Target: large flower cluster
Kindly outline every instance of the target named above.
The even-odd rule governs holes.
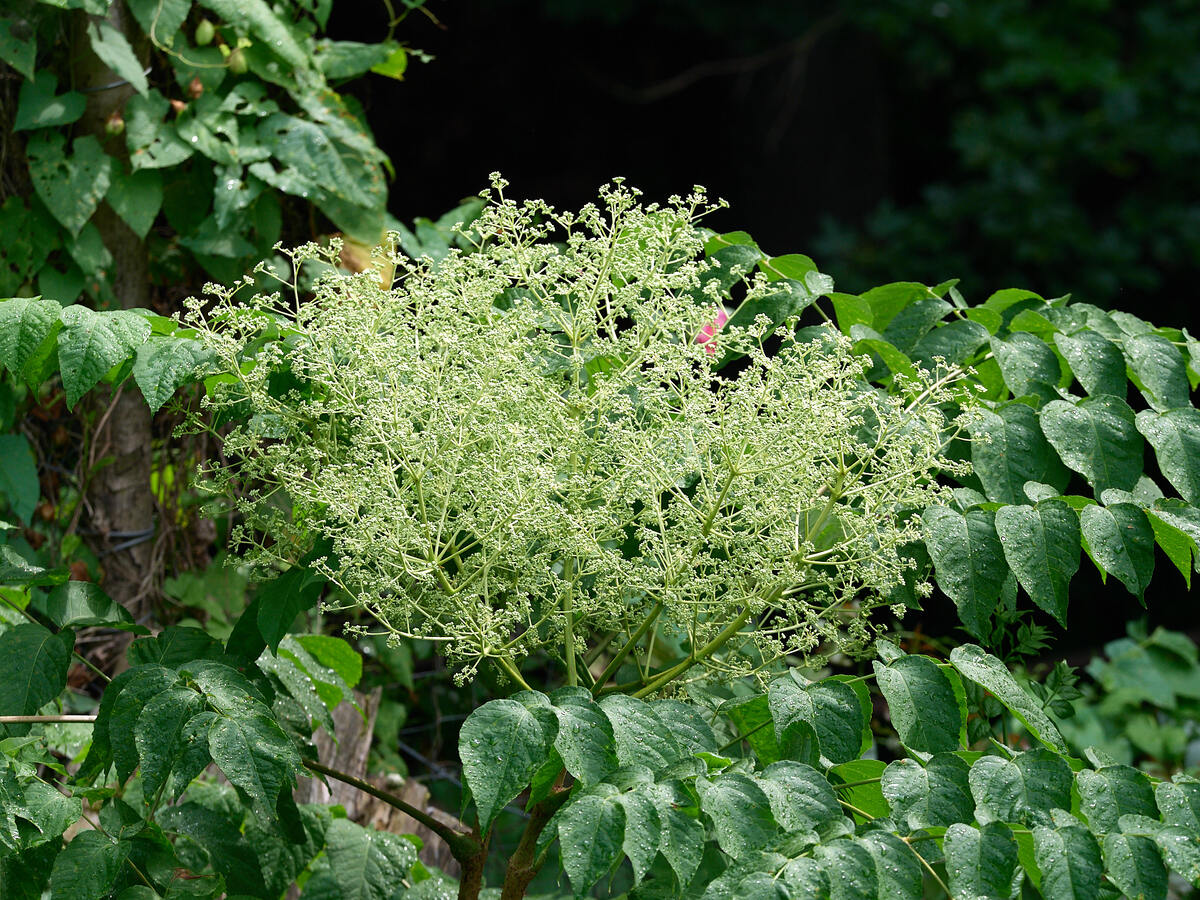
[[[497,179],[485,210],[466,233],[472,245],[437,262],[381,255],[377,269],[353,276],[327,269],[307,298],[298,291],[239,299],[250,290],[224,291],[192,323],[222,363],[209,403],[239,421],[224,443],[227,463],[213,473],[218,483],[238,483],[252,558],[263,567],[294,559],[320,538],[332,549],[318,566],[394,634],[431,639],[466,673],[491,656],[510,666],[542,646],[575,660],[598,635],[623,641],[647,621],[646,637],[698,649],[731,628],[744,637],[742,654],[711,655],[708,665],[740,672],[781,652],[856,649],[873,637],[869,615],[906,576],[902,547],[918,537],[917,511],[942,497],[935,473],[956,468],[943,454],[949,426],[942,410],[956,395],[952,373],[923,374],[890,396],[864,382],[863,362],[831,328],[816,340],[798,341],[793,323],[725,329],[698,219],[711,208],[700,191],[660,206],[639,204],[637,192],[616,184],[577,213],[558,212],[542,202],[507,200]],[[291,254],[296,266],[337,256],[311,245]],[[732,376],[715,369],[733,353],[742,357]],[[748,277],[747,303],[771,285]]]

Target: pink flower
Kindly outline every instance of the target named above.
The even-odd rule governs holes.
[[[714,339],[718,331],[721,330],[729,319],[729,315],[723,308],[719,308],[716,318],[701,329],[694,342],[698,344],[708,343]],[[715,355],[717,351],[715,344],[711,344],[705,349],[708,354]]]

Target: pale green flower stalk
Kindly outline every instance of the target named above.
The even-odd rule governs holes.
[[[863,381],[864,361],[832,330],[814,344],[797,341],[793,322],[773,332],[763,316],[752,329],[714,329],[716,294],[697,221],[713,207],[701,192],[642,207],[635,191],[616,183],[576,214],[559,212],[540,201],[513,202],[496,177],[485,211],[469,230],[474,252],[454,252],[436,264],[380,254],[378,271],[346,276],[329,269],[306,300],[297,292],[239,299],[244,291],[220,290],[207,313],[194,303],[191,323],[218,358],[223,372],[208,404],[218,413],[249,413],[225,440],[227,463],[211,472],[217,487],[256,485],[239,503],[250,560],[268,572],[294,560],[323,538],[333,549],[317,568],[394,635],[433,640],[465,679],[490,658],[517,680],[522,659],[544,647],[561,660],[569,683],[592,682],[583,659],[610,677],[623,659],[643,666],[639,692],[647,693],[700,664],[722,675],[740,675],[780,655],[860,650],[875,636],[870,614],[902,580],[908,565],[899,550],[919,536],[917,511],[945,497],[934,475],[963,468],[943,455],[950,426],[941,409],[960,398],[953,372],[923,373],[891,398]],[[306,246],[290,254],[297,270],[307,260],[335,261],[338,249]],[[683,649],[675,665],[655,675],[647,667],[664,644]],[[746,355],[737,377],[719,377],[713,368],[728,350]],[[748,297],[777,289],[751,277]],[[390,290],[378,281],[396,267]],[[767,337],[782,345],[767,354]]]

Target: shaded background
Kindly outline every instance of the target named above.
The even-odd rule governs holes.
[[[396,217],[436,216],[485,186],[489,171],[502,170],[516,196],[543,196],[556,205],[575,206],[594,198],[598,184],[622,174],[656,200],[701,183],[733,205],[707,224],[720,230],[747,229],[768,253],[807,252],[844,292],[902,279],[935,283],[957,276],[966,299],[980,303],[995,289],[1016,286],[1131,311],[1162,325],[1193,326],[1199,321],[1191,286],[1200,268],[1200,7],[1180,0],[1118,4],[1095,0],[956,2],[949,0],[748,1],[701,0],[429,0],[430,17],[412,13],[400,33],[436,60],[411,63],[405,83],[370,77],[348,87],[364,104],[380,145],[397,166],[390,207]],[[1141,609],[1116,581],[1105,587],[1086,558],[1073,584],[1078,611],[1058,650],[1082,650],[1119,636]],[[1149,622],[1196,632],[1200,619],[1180,577],[1162,558],[1149,601]],[[337,3],[329,29],[336,38],[374,40],[385,28],[382,5]],[[933,599],[921,618],[930,629],[957,621],[948,601]]]
[[[792,0],[465,0],[430,0],[437,23],[415,12],[401,27],[401,36],[437,57],[431,64],[412,63],[404,84],[373,77],[349,88],[363,100],[378,140],[397,165],[391,211],[403,220],[439,213],[485,185],[488,172],[500,169],[518,192],[573,206],[594,197],[597,185],[619,173],[657,198],[701,184],[733,204],[716,227],[748,229],[769,253],[806,252],[848,292],[899,279],[936,283],[957,276],[968,299],[981,302],[992,290],[1012,285],[1140,312],[1163,325],[1193,322],[1191,283],[1200,266],[1200,11],[1194,3],[1169,0],[1119,4],[1093,0],[954,2],[950,0]],[[384,7],[362,0],[336,5],[331,30],[336,37],[372,39],[384,31]]]

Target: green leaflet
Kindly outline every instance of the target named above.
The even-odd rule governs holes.
[[[1008,826],[997,821],[977,828],[967,824],[953,824],[946,830],[943,846],[949,888],[952,897],[1008,897],[1012,890],[1012,883],[1018,861],[1017,845]]]
[[[69,407],[73,407],[84,394],[98,383],[109,370],[128,359],[132,354],[149,336],[151,325],[144,317],[134,312],[122,310],[106,312],[95,312],[83,306],[73,305],[61,310],[63,329],[58,335],[58,346],[60,369]]]
[[[1157,846],[1153,840],[1142,836],[1123,834],[1115,831],[1105,835],[1103,843],[1103,856],[1106,875],[1120,891],[1129,897],[1139,897],[1145,900],[1166,900],[1168,887],[1167,872]]]
[[[1090,832],[1078,825],[1049,827],[1038,826],[1033,829],[1035,856],[1042,878],[1041,890],[1045,896],[1070,900],[1084,900],[1098,895],[1102,870],[1100,848]]]
[[[182,688],[169,688],[155,696],[146,703],[137,718],[132,735],[141,771],[143,802],[149,807],[156,799],[159,791],[165,787],[172,768],[184,749],[181,742],[185,724],[202,709],[203,703],[201,696],[194,691]]]
[[[960,757],[947,753],[934,755],[924,766],[909,758],[889,763],[882,776],[881,789],[890,807],[893,818],[906,824],[912,830],[934,827],[945,827],[957,823],[971,823],[975,816],[975,804],[968,777],[970,766]]]
[[[947,673],[931,658],[918,655],[907,655],[885,666],[875,661],[873,666],[879,688],[888,702],[891,721],[904,745],[911,751],[928,754],[959,749],[965,735],[966,710],[960,707],[960,701]]]
[[[152,169],[143,169],[127,174],[114,171],[106,198],[107,202],[136,235],[144,239],[162,206],[163,194],[162,174]]]
[[[1165,822],[1200,834],[1200,782],[1185,776],[1178,776],[1176,781],[1162,781],[1155,787],[1155,800]]]
[[[72,156],[65,154],[65,136],[58,131],[40,130],[30,136],[26,146],[30,175],[36,192],[52,215],[73,235],[78,235],[108,191],[113,163],[94,136],[86,135],[74,139]]]
[[[920,340],[926,336],[952,309],[950,304],[938,298],[929,298],[918,300],[906,306],[895,315],[883,330],[882,337],[907,356],[911,356]]]
[[[27,367],[41,355],[40,351],[47,346],[52,353],[55,346],[53,341],[60,326],[61,305],[53,300],[44,300],[36,297],[0,300],[0,361],[14,376],[23,377]]]
[[[1044,401],[1057,396],[1055,389],[1062,377],[1061,365],[1053,349],[1042,340],[1028,333],[1019,332],[1011,335],[1007,340],[991,337],[991,347],[1006,384],[1014,397],[1036,395]]]
[[[653,706],[647,702],[619,694],[612,694],[602,699],[598,704],[611,723],[615,740],[617,760],[623,766],[636,764],[646,766],[657,773],[686,756],[691,756],[680,744],[675,734],[656,714]]]
[[[613,725],[585,689],[562,688],[549,695],[553,711],[559,722],[554,744],[568,772],[586,787],[598,783],[618,766]]]
[[[1061,493],[1068,485],[1070,474],[1044,435],[1037,411],[1023,403],[1009,403],[994,411],[980,410],[971,427],[971,458],[974,472],[981,482],[989,500],[1009,504],[1025,504],[1024,484],[1029,481],[1051,484]]]
[[[976,645],[968,644],[952,649],[950,663],[965,677],[989,691],[1016,716],[1037,739],[1058,753],[1066,754],[1068,749],[1057,729],[1041,709],[1036,700],[1019,685],[1002,662]]]
[[[409,876],[409,871],[416,861],[416,850],[410,842],[395,834],[365,828],[345,819],[333,819],[325,831],[325,852],[330,864],[307,882],[304,892],[306,900],[390,900],[396,893],[399,882]]]
[[[1124,358],[1120,349],[1111,341],[1096,331],[1086,329],[1071,335],[1060,333],[1054,335],[1054,342],[1070,366],[1073,373],[1088,395],[1109,394],[1124,398],[1127,391],[1127,381]]]
[[[1062,400],[1055,400],[1046,404],[1040,415],[1042,428],[1047,438],[1067,466],[1085,476],[1097,495],[1110,488],[1132,490],[1143,472],[1143,443],[1135,425],[1134,413],[1121,397],[1101,395],[1072,403]]]
[[[459,752],[463,765],[464,780],[471,791],[478,813],[481,831],[486,833],[500,810],[527,786],[534,772],[547,758],[546,738],[539,720],[522,704],[513,700],[492,700],[472,712],[464,723],[459,735]]]
[[[869,729],[869,711],[865,713],[858,695],[850,685],[842,681],[831,679],[801,685],[802,678],[791,670],[771,683],[768,694],[777,740],[786,747],[789,740],[789,729],[799,722],[809,724],[817,737],[822,763],[826,767],[856,759],[864,752],[870,741],[869,732],[865,733],[864,718]]]
[[[1144,594],[1152,576],[1154,567],[1154,533],[1144,511],[1133,504],[1117,503],[1106,507],[1091,505],[1084,507],[1080,514],[1082,535],[1089,553],[1101,572],[1114,574],[1130,592],[1144,601]]]
[[[179,679],[176,672],[159,665],[144,665],[128,671],[135,673],[120,691],[107,718],[107,731],[110,737],[113,761],[115,765],[118,781],[125,782],[138,765],[139,757],[135,741],[136,725],[146,705],[152,698],[175,685]]]
[[[83,114],[86,107],[86,96],[72,89],[60,95],[55,94],[58,81],[56,74],[47,69],[39,72],[23,81],[19,89],[16,117],[12,127],[14,131],[62,126],[76,122]]]
[[[634,874],[635,883],[639,883],[652,864],[658,852],[663,830],[662,818],[652,800],[640,792],[618,793],[612,799],[624,810],[624,828],[621,850],[629,858]]]
[[[1080,808],[1093,832],[1100,835],[1117,830],[1120,817],[1127,814],[1154,816],[1158,811],[1153,790],[1145,774],[1131,766],[1115,765],[1093,770],[1085,769],[1076,774],[1076,782],[1080,796]]]
[[[746,853],[763,847],[779,830],[771,810],[771,806],[766,794],[756,781],[741,773],[725,772],[712,779],[696,778],[696,786],[704,810],[713,821],[719,846],[726,853],[736,859]]]
[[[1159,412],[1145,410],[1137,414],[1135,421],[1136,427],[1154,449],[1160,470],[1184,500],[1191,504],[1200,503],[1200,411],[1190,406]]]
[[[195,379],[202,366],[211,359],[211,353],[203,348],[199,343],[190,339],[170,336],[152,336],[137,348],[132,374],[152,412],[157,412],[167,400],[171,398],[179,387]]]
[[[879,895],[875,861],[868,849],[859,842],[842,838],[828,843],[818,844],[813,853],[828,877],[831,900],[877,900]]]
[[[1038,607],[1049,613],[1065,626],[1069,596],[1069,583],[1080,564],[1079,518],[1061,499],[1044,500],[1035,506],[1005,506],[996,511],[996,529],[1007,561],[1018,581]]]
[[[766,766],[758,780],[758,785],[767,796],[774,818],[786,832],[817,830],[829,823],[841,819],[844,815],[828,779],[811,766],[789,760],[782,760]]]
[[[165,121],[170,109],[169,101],[154,88],[146,94],[132,97],[125,103],[126,127],[126,141],[130,156],[130,162],[133,170],[160,168],[177,166],[193,154],[193,147],[181,139],[173,123]]]
[[[100,900],[109,896],[114,881],[130,850],[129,844],[125,842],[114,842],[108,837],[96,831],[86,829],[78,834],[55,859],[50,878],[50,900]]]
[[[68,629],[56,634],[37,624],[23,623],[12,627],[0,634],[0,715],[32,715],[62,692],[66,685],[66,677],[74,642],[74,632]],[[28,726],[0,725],[11,734],[27,732]]]
[[[1063,758],[1042,748],[1017,754],[1010,761],[994,755],[981,757],[970,767],[969,784],[976,803],[976,820],[982,824],[994,821],[1024,823],[1031,826],[1050,823],[1050,811],[1054,809],[1069,809],[1071,804],[1072,772]]]
[[[934,328],[922,337],[913,349],[911,355],[915,363],[932,370],[935,357],[944,358],[949,365],[960,365],[965,363],[983,346],[988,342],[989,333],[986,327],[980,323],[969,319],[954,320]]]
[[[1185,360],[1179,349],[1164,337],[1151,333],[1142,333],[1130,337],[1125,341],[1124,350],[1130,369],[1142,388],[1142,394],[1153,409],[1164,410],[1190,406],[1190,387],[1187,376]]]
[[[137,626],[128,610],[114,601],[96,583],[79,581],[69,581],[53,588],[42,602],[34,601],[33,605],[59,628],[101,626],[145,633],[141,626]]]
[[[955,602],[960,619],[971,634],[981,638],[988,632],[990,618],[1009,570],[995,528],[995,512],[972,509],[963,514],[948,507],[930,506],[923,512],[922,519],[926,544],[933,562],[939,587]]]
[[[558,832],[561,844],[563,866],[577,895],[583,895],[619,861],[623,851],[625,824],[625,807],[617,800],[613,787],[604,785],[609,791],[583,794],[563,810],[558,822]]]
[[[0,494],[7,502],[13,513],[24,522],[29,523],[41,494],[36,464],[27,438],[22,434],[0,434]]]
[[[924,896],[923,881],[923,870],[914,848],[892,833],[885,831],[869,831],[857,840],[869,851],[875,863],[879,899],[884,900],[920,900]]]
[[[136,56],[127,38],[107,21],[93,21],[87,26],[87,34],[92,50],[117,76],[130,84],[139,94],[144,95],[148,92],[149,88],[143,65]]]
[[[281,789],[292,784],[295,775],[301,768],[301,761],[296,748],[274,719],[263,713],[254,711],[236,716],[219,716],[213,723],[208,734],[209,748],[213,761],[233,784],[241,788],[255,801],[260,813],[273,818],[277,798]]]

